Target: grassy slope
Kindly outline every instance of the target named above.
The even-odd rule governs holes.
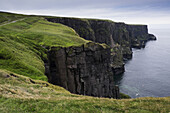
[[[53,85],[43,81],[39,81],[31,79],[30,78],[19,75],[13,73],[0,70],[0,107],[1,113],[8,112],[13,112],[11,113],[20,112],[47,112],[51,113],[52,112],[69,112],[67,113],[74,112],[84,112],[88,113],[97,112],[95,113],[102,112],[107,113],[112,112],[110,113],[117,112],[127,112],[131,113],[134,112],[141,113],[148,112],[148,113],[152,112],[154,113],[159,112],[166,113],[170,112],[170,97],[158,98],[150,98],[152,97],[133,99],[126,99],[119,100],[103,98],[99,98],[87,96],[84,96],[72,94],[60,87],[56,86]]]
[[[20,14],[7,13],[5,12],[0,12],[0,25],[11,22],[16,20],[21,19],[27,16]]]
[[[20,20],[14,23],[7,24],[0,27],[0,69],[5,69],[10,71],[28,76],[35,79],[46,80],[47,80],[46,76],[44,74],[44,64],[43,60],[47,60],[47,56],[46,54],[47,50],[43,47],[48,47],[49,48],[53,46],[67,47],[70,46],[77,46],[82,44],[88,42],[82,38],[80,38],[74,30],[68,27],[61,24],[53,23],[48,22],[42,18],[38,17],[26,17],[22,20]]]

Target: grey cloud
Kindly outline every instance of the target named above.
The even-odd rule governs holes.
[[[44,9],[63,9],[82,8],[117,8],[135,7],[140,7],[148,5],[152,5],[154,3],[167,1],[165,0],[0,0],[0,8],[4,10],[27,10]]]

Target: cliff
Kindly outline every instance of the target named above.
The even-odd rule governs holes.
[[[129,31],[129,36],[131,39],[130,38],[131,42],[131,47],[134,48],[141,48],[145,47],[146,42],[150,40],[156,40],[156,37],[152,34],[148,34],[148,30],[147,25],[128,25],[126,26],[128,33]]]
[[[114,76],[110,63],[111,61],[111,54],[110,49],[107,45],[103,44],[104,45],[93,43],[95,42],[90,42],[78,47],[72,47],[64,48],[56,47],[52,47],[48,54],[49,64],[48,62],[49,69],[47,73],[49,82],[53,84],[58,85],[63,87],[72,93],[84,95],[94,96],[99,97],[120,98],[119,95],[119,90],[114,84],[113,76]]]
[[[111,51],[110,47],[104,44],[101,44],[86,40],[82,38],[71,28],[67,26],[57,23],[48,22],[44,18],[36,17],[26,17],[21,19],[13,21],[13,23],[7,23],[0,26],[0,45],[1,49],[0,54],[0,69],[3,69],[30,77],[34,79],[43,80],[47,81],[46,74],[48,77],[48,81],[56,85],[62,86],[71,92],[74,93],[93,96],[115,98],[119,98],[119,88],[114,86],[114,81],[113,79],[114,73],[111,66],[112,59],[116,58],[118,54],[111,56]],[[119,46],[115,46],[115,50],[112,49],[112,51],[119,51]]]
[[[146,42],[149,40],[156,40],[156,38],[154,35],[150,34],[148,34],[148,30],[146,25],[128,25],[124,23],[118,23],[108,20],[88,19],[73,18],[59,17],[45,17],[48,21],[57,23],[61,23],[68,26],[73,28],[80,36],[87,40],[89,40],[100,43],[104,43],[108,45],[112,48],[112,67],[113,71],[117,74],[120,74],[124,72],[124,65],[123,60],[130,59],[132,58],[132,48],[140,48],[144,47]]]
[[[34,79],[43,80],[47,80],[46,74],[50,83],[61,86],[73,93],[100,97],[120,98],[118,87],[114,86],[114,82],[113,77],[119,74],[124,72],[124,66],[123,59],[130,59],[132,55],[131,47],[141,47],[147,40],[154,39],[154,35],[148,34],[147,26],[143,25],[137,26],[128,25],[123,23],[116,23],[112,21],[107,20],[87,19],[69,18],[55,17],[45,17],[46,21],[42,16],[23,16],[23,17],[14,18],[14,20],[10,22],[6,21],[1,23],[0,30],[0,45],[1,49],[0,54],[0,68],[30,77]],[[11,18],[10,14],[5,14],[9,16],[2,16],[5,18]]]
[[[48,21],[57,23],[61,23],[68,26],[72,28],[82,37],[87,40],[89,40],[100,43],[105,43],[110,46],[113,47],[115,43],[117,43],[122,46],[123,50],[124,57],[127,58],[131,58],[131,54],[132,54],[131,49],[131,47],[135,47],[135,42],[137,45],[138,43],[140,48],[143,47],[144,44],[142,45],[143,42],[141,41],[156,40],[156,37],[153,35],[148,33],[148,30],[147,25],[132,25],[119,22],[114,22],[110,20],[91,19],[72,18],[62,17],[45,17]],[[126,55],[130,55],[130,56],[126,56]]]

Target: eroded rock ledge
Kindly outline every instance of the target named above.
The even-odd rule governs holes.
[[[92,96],[100,97],[119,98],[119,91],[118,87],[114,86],[114,78],[113,80],[114,74],[111,65],[111,56],[110,47],[104,44],[97,44],[93,42],[89,42],[89,43],[83,45],[79,47],[72,47],[64,48],[52,47],[50,51],[49,52],[49,61],[48,66],[49,64],[49,69],[47,73],[48,77],[50,83],[61,86],[73,93]]]

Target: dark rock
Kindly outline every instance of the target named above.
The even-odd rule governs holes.
[[[119,98],[119,93],[118,88],[114,88],[114,82],[113,78],[114,74],[113,73],[112,68],[110,65],[111,54],[110,49],[109,47],[103,47],[103,45],[98,44],[90,42],[90,43],[82,45],[81,47],[70,47],[66,48],[52,49],[49,53],[49,62],[50,70],[48,74],[49,75],[49,82],[63,87],[73,93],[92,96],[100,97]],[[69,53],[70,50],[74,50],[75,54],[71,56],[70,57]]]
[[[112,67],[112,68],[114,75],[118,75],[123,74],[125,70],[124,65],[120,65],[122,66]]]
[[[155,36],[152,34],[148,34],[149,40],[157,40]]]
[[[17,78],[19,77],[14,74],[12,73],[11,72],[10,76],[17,77]]]

